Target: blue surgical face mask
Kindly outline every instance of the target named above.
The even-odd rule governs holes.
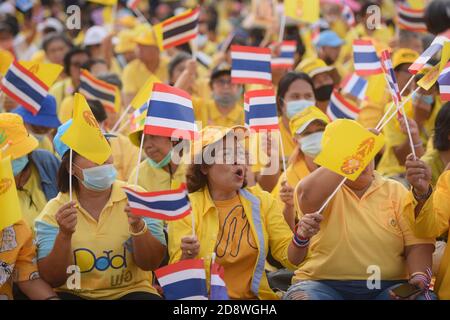
[[[169,164],[171,160],[173,152],[173,150],[171,150],[160,162],[156,162],[150,158],[147,159],[150,166],[154,167],[152,168],[156,168],[160,169],[163,168]]]
[[[313,100],[308,100],[303,99],[299,100],[296,100],[287,102],[286,105],[286,114],[289,119],[293,118],[295,114],[296,114],[311,106],[315,106],[315,101]]]
[[[40,142],[44,140],[47,135],[48,134],[42,134],[32,133],[33,136]]]
[[[320,153],[321,149],[321,144],[323,133],[323,131],[319,131],[321,132],[316,132],[306,136],[299,139],[299,143],[301,144],[300,148],[302,152],[306,155],[311,157],[315,157]]]
[[[19,158],[12,161],[12,165],[14,177],[20,174],[26,166],[28,164],[29,160],[27,155],[24,156]]]
[[[111,163],[106,165],[98,166],[90,168],[82,169],[83,176],[83,180],[81,182],[86,188],[95,191],[102,191],[106,190],[111,187],[115,180],[117,176],[117,172],[115,168]]]

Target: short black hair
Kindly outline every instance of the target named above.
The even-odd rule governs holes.
[[[68,76],[70,73],[71,58],[75,55],[80,54],[85,54],[89,56],[91,55],[84,49],[80,47],[73,47],[64,57],[64,62],[63,60],[64,66],[64,71]]]
[[[57,183],[58,191],[62,193],[66,193],[69,192],[70,188],[69,183],[69,176],[70,156],[70,152],[66,152],[62,157],[60,166],[58,170],[57,177]],[[79,182],[77,178],[73,177],[72,182],[72,187],[75,192],[79,192]],[[72,158],[73,162],[78,155],[74,150],[73,153],[73,160]]]
[[[172,77],[174,70],[179,64],[183,62],[192,58],[193,57],[189,54],[185,52],[180,52],[174,56],[169,63],[168,66],[169,79]]]
[[[433,140],[434,148],[440,151],[446,151],[450,150],[450,143],[449,139],[450,131],[450,102],[446,102],[441,108],[436,118],[435,125],[434,135]]]
[[[70,49],[71,47],[72,49],[73,45],[71,42],[64,34],[60,33],[53,32],[48,34],[43,38],[42,45],[42,49],[45,51],[47,51],[48,47],[52,42],[57,41],[61,41],[65,43]]]
[[[314,89],[314,85],[312,80],[309,76],[308,74],[301,72],[296,72],[292,71],[287,73],[280,79],[278,86],[276,98],[277,108],[280,115],[281,115],[281,107],[283,104],[282,100],[285,96],[290,86],[294,81],[299,80],[303,80],[310,84],[313,89]]]
[[[107,119],[107,115],[102,103],[98,100],[89,99],[87,102],[94,116],[98,123],[101,123]]]
[[[436,35],[446,31],[446,30],[450,29],[450,1],[446,0],[434,0],[426,7],[424,18],[429,32]]]

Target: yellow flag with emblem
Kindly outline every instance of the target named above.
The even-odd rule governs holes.
[[[19,61],[22,66],[31,72],[35,75],[45,84],[49,87],[51,87],[55,81],[56,81],[63,69],[61,65],[49,63],[39,63],[28,61]]]
[[[439,72],[440,66],[438,63],[437,65],[429,69],[424,75],[417,83],[417,85],[427,91],[435,84],[438,79],[440,71]]]
[[[11,157],[2,158],[0,153],[0,221],[0,231],[6,227],[10,226],[19,221],[22,217],[21,209],[19,201],[12,168],[11,161]]]
[[[293,19],[300,20],[309,23],[314,23],[318,21],[320,16],[320,0],[284,0],[284,11],[285,15]]]
[[[113,6],[117,4],[118,0],[87,0],[90,2],[102,5],[109,6]]]
[[[69,128],[61,137],[61,141],[76,152],[87,159],[100,165],[104,163],[111,155],[112,151],[110,146],[103,134],[86,100],[83,95],[76,93],[74,99],[73,123],[71,124]]]
[[[145,84],[140,88],[140,89],[136,95],[130,103],[133,108],[137,110],[138,109],[142,107],[150,98],[152,92],[153,86],[153,84],[157,82],[161,82],[156,76],[152,75],[146,80]]]
[[[365,128],[355,121],[347,119],[338,119],[327,125],[322,140],[322,150],[314,160],[315,163],[332,171],[353,181],[356,180],[361,173],[384,145],[384,135],[376,135]]]

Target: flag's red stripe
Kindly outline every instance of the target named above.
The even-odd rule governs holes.
[[[233,77],[232,79],[232,83],[237,84],[247,83],[254,84],[261,84],[265,85],[272,86],[272,82],[269,80],[257,78],[245,78]]]
[[[360,111],[360,109],[353,105],[344,98],[339,92],[335,91],[334,94],[337,100],[338,100],[343,104],[350,110],[356,113],[359,113]]]
[[[271,54],[271,50],[268,48],[252,47],[246,46],[232,45],[231,47],[231,51],[237,52],[252,53],[267,54]]]
[[[38,110],[34,107],[23,100],[12,92],[6,87],[2,84],[0,84],[0,86],[3,92],[9,96],[14,100],[19,103],[34,115],[36,115],[37,114],[39,110]]]
[[[181,20],[188,19],[194,15],[198,13],[199,9],[198,7],[196,8],[190,12],[185,13],[181,13],[180,15],[170,18],[164,21],[162,24],[163,27],[167,26],[173,23]]]
[[[183,97],[189,100],[191,100],[191,95],[185,91],[181,89],[173,87],[172,86],[161,83],[155,83],[153,86],[153,92],[158,92],[169,93]]]
[[[129,187],[123,187],[123,189],[125,189],[133,193],[143,197],[150,197],[155,196],[168,195],[180,193],[184,190],[186,190],[186,184],[181,184],[181,186],[177,189],[171,190],[167,190],[152,192],[142,192],[136,191]]]
[[[381,67],[377,69],[367,70],[355,70],[355,73],[360,76],[368,76],[383,73],[383,69]]]
[[[273,131],[274,130],[279,130],[279,126],[278,124],[275,124],[271,125],[258,125],[256,126],[250,125],[250,130],[257,132],[265,130]]]
[[[145,125],[144,129],[144,133],[147,134],[163,136],[168,137],[180,138],[192,140],[198,135],[193,131],[186,130],[176,129],[151,125]],[[174,135],[175,132],[183,133],[185,134],[181,137]]]
[[[273,89],[263,89],[261,90],[254,90],[246,92],[245,94],[248,98],[261,97],[275,96],[275,93]]]
[[[180,271],[192,269],[200,269],[204,270],[204,261],[201,259],[189,259],[185,260],[182,260],[174,264],[171,264],[156,270],[155,272],[158,278],[160,278],[169,274],[175,273]]]
[[[160,220],[171,221],[179,220],[183,218],[188,215],[191,211],[192,209],[190,208],[181,214],[175,216],[171,216],[159,213],[154,212],[150,210],[141,209],[130,207],[130,211],[135,215],[147,217]]]
[[[50,88],[35,75],[24,67],[23,67],[17,60],[13,62],[14,66],[22,72],[24,73],[45,90],[48,91],[49,89]]]
[[[197,35],[198,34],[194,34],[187,36],[177,40],[177,41],[170,42],[163,45],[164,50],[165,49],[168,49],[185,43],[192,39],[194,39]]]
[[[103,81],[96,78],[86,70],[82,70],[81,75],[82,76],[86,77],[89,80],[102,87],[103,87],[109,91],[111,91],[115,93],[116,89],[116,87],[115,86]]]

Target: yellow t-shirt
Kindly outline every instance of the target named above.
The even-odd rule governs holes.
[[[34,165],[31,165],[31,174],[28,180],[21,190],[18,190],[18,195],[23,217],[23,219],[27,222],[29,226],[34,226],[34,221],[38,216],[47,203],[47,200],[43,191],[42,192],[40,177],[38,172]]]
[[[444,170],[445,166],[441,158],[440,159],[440,154],[438,150],[434,149],[430,149],[432,150],[427,150],[425,154],[422,156],[421,160],[425,162],[426,164],[430,166],[432,173],[432,184],[435,186],[440,176]]]
[[[381,271],[381,280],[394,280],[407,279],[408,275],[404,252],[406,246],[425,243],[434,243],[434,239],[420,239],[415,237],[408,222],[404,216],[405,211],[415,209],[411,206],[406,206],[404,202],[410,192],[398,182],[390,179],[384,178],[375,171],[375,178],[371,185],[362,198],[359,198],[345,185],[340,189],[323,212],[324,219],[321,223],[320,231],[311,238],[308,254],[300,268],[295,272],[294,281],[307,280],[366,280],[368,276],[367,270],[369,266],[378,266]],[[298,204],[298,199],[295,198],[297,213],[303,215]]]
[[[136,165],[138,160],[139,152],[139,148],[132,144],[129,138],[119,133],[115,133],[116,137],[110,138],[109,141],[111,146],[114,166],[117,171],[117,179],[120,180],[127,181],[131,175],[131,173]]]
[[[80,289],[69,290],[65,285],[58,288],[57,291],[66,291],[86,299],[117,299],[131,292],[145,292],[157,294],[156,290],[152,285],[152,272],[140,269],[135,263],[132,252],[132,245],[127,214],[123,211],[128,202],[122,187],[126,185],[123,181],[117,181],[113,184],[111,195],[109,200],[103,209],[97,222],[78,202],[77,213],[77,221],[76,230],[72,236],[71,248],[74,263],[81,269],[81,280]],[[38,249],[38,259],[46,258],[53,248],[59,229],[55,216],[58,209],[69,201],[69,195],[60,193],[57,197],[48,202],[41,214],[36,220],[35,224],[36,238]],[[152,235],[165,245],[162,221],[148,218],[144,218]],[[75,192],[72,196],[77,203],[77,196]]]
[[[165,169],[153,168],[148,162],[146,158],[145,160],[140,163],[139,168],[138,186],[143,187],[146,191],[150,192],[166,190],[175,189],[179,188],[181,184],[186,182],[186,169],[185,165],[179,165],[176,171],[172,175],[167,171],[163,170]],[[136,168],[134,168],[131,173],[128,180],[129,185],[135,183]]]
[[[71,96],[67,96],[62,100],[61,105],[58,111],[58,117],[61,123],[65,123],[66,122],[70,119],[72,118],[74,101],[74,96],[70,95]]]
[[[58,117],[59,115],[59,111],[61,107],[63,101],[65,97],[70,96],[72,96],[74,92],[74,86],[73,86],[71,78],[67,78],[65,79],[57,82],[50,88],[49,93],[55,97],[57,109]]]
[[[228,114],[224,115],[219,111],[213,99],[206,99],[200,96],[193,98],[194,113],[196,121],[201,121],[202,128],[210,125],[227,127],[232,127],[238,125],[244,125],[244,108],[237,104],[231,108],[231,110]]]
[[[154,82],[167,82],[168,78],[168,59],[161,55],[161,58],[159,66],[155,73],[153,73],[147,69],[147,67],[138,59],[131,61],[124,69],[122,74],[123,92],[126,94],[136,94],[139,90],[146,82],[149,77],[154,76]]]
[[[21,220],[13,225],[0,230],[0,262],[2,263],[0,271],[0,300],[13,300],[12,287],[13,281],[18,282],[31,280],[39,278],[36,262],[36,248],[33,242],[33,238],[30,226],[23,220]]]
[[[254,238],[250,230],[250,226],[246,216],[243,211],[243,207],[241,203],[238,194],[230,200],[218,201],[213,201],[218,209],[219,221],[219,231],[215,250],[216,254],[216,261],[224,267],[224,278],[230,298],[235,299],[254,299],[255,295],[251,292],[252,270],[247,266],[256,264],[258,253],[258,249]]]

